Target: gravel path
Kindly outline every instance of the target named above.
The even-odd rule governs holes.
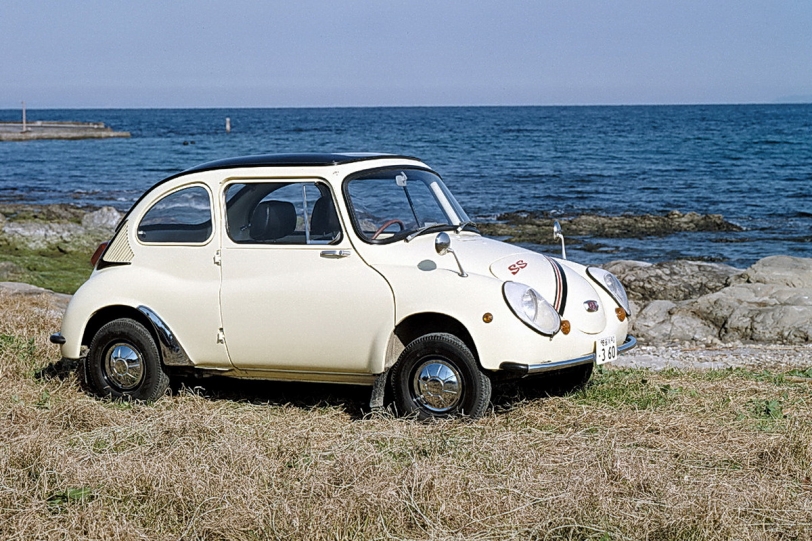
[[[709,347],[702,347],[678,345],[660,346],[640,346],[623,355],[610,365],[617,367],[646,368],[661,370],[668,368],[710,370],[741,367],[751,369],[784,372],[795,369],[807,370],[812,367],[812,344],[788,346],[790,345],[754,344],[747,345],[737,344]]]

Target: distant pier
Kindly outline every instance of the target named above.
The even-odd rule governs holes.
[[[130,132],[116,131],[100,122],[93,123],[62,121],[30,121],[28,122],[0,122],[0,141],[23,141],[45,139],[57,139],[70,140],[100,138],[127,138],[131,136]]]

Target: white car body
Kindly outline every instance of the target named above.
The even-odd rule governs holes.
[[[129,318],[141,323],[155,339],[163,368],[213,372],[237,377],[364,384],[380,383],[413,338],[436,331],[458,337],[468,347],[485,376],[508,373],[520,376],[593,363],[600,339],[611,338],[621,351],[635,345],[629,334],[628,305],[588,274],[586,267],[484,237],[460,225],[466,220],[451,196],[432,183],[427,185],[451,224],[446,230],[395,240],[399,232],[362,233],[346,180],[371,171],[431,171],[425,164],[413,158],[384,155],[333,154],[248,157],[205,164],[160,182],[144,194],[122,221],[89,280],[72,296],[59,333],[53,337],[67,359],[84,357],[98,329],[115,318]],[[230,216],[256,185],[263,188],[270,183],[290,185],[304,194],[304,218],[297,219],[297,228],[315,216],[308,216],[307,189],[329,190],[341,230],[333,241],[312,241],[308,230],[308,244],[274,244],[275,240],[252,241],[256,220],[265,219],[258,202],[240,230]],[[168,195],[210,197],[210,232],[197,238],[187,242],[143,240],[162,233],[144,225],[147,213]],[[532,287],[557,310],[569,329],[544,335],[521,320],[506,300],[504,282],[516,282]],[[441,255],[435,247],[438,235],[448,235],[452,252]],[[268,203],[266,230],[271,231],[272,213],[284,203]],[[407,192],[406,172],[395,182]],[[236,200],[227,210],[227,196]],[[414,205],[415,225],[421,225]],[[143,377],[143,367],[131,377]]]

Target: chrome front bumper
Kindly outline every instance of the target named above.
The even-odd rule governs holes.
[[[504,362],[500,364],[500,369],[522,376],[534,375],[568,368],[581,365],[595,363],[595,352],[581,357],[566,360],[528,365],[519,363],[509,362]],[[627,335],[626,339],[622,345],[618,346],[618,354],[623,353],[635,347],[638,341],[631,335]]]

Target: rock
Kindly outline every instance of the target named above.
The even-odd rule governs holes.
[[[646,302],[658,299],[662,300],[681,301],[696,298],[725,288],[731,279],[742,274],[741,270],[727,265],[695,261],[681,260],[653,264],[641,262],[620,260],[602,266],[617,276],[626,289],[630,299]]]
[[[758,261],[730,283],[761,283],[782,285],[792,287],[812,287],[812,259],[783,256],[771,256]]]
[[[57,250],[63,253],[92,250],[102,241],[108,239],[123,215],[110,206],[89,212],[69,205],[58,205],[6,205],[0,206],[5,212],[11,212],[0,225],[0,245],[7,245],[13,249],[36,250]]]
[[[0,296],[4,295],[15,296],[36,296],[47,297],[60,312],[64,312],[71,298],[71,295],[57,293],[50,290],[24,283],[16,282],[0,282]]]
[[[0,213],[3,213],[8,221],[29,221],[34,220],[50,222],[61,221],[80,223],[82,218],[89,210],[72,205],[66,204],[33,205],[31,204],[9,203],[4,203],[0,205]]]
[[[702,215],[692,212],[684,214],[674,210],[664,215],[633,215],[611,216],[583,215],[572,218],[563,217],[559,219],[565,236],[577,236],[612,238],[640,238],[648,236],[663,236],[681,232],[693,232],[742,231],[741,227],[725,220],[722,215],[714,214]],[[546,213],[538,214],[522,211],[498,215],[497,219],[505,223],[489,223],[477,224],[483,234],[493,236],[508,237],[508,242],[523,242],[543,245],[555,243],[552,232],[554,218]]]
[[[648,304],[634,319],[632,332],[641,342],[649,344],[663,344],[688,341],[716,344],[720,343],[717,329],[694,313],[686,303],[678,304],[668,300],[656,300]]]
[[[662,236],[680,232],[688,232],[703,231],[707,232],[726,231],[742,231],[741,227],[727,221],[720,215],[716,214],[702,215],[692,212],[683,214],[674,209],[664,216],[646,214],[642,215],[608,216],[582,215],[571,220],[564,229],[565,234],[586,235],[611,238],[630,237]]]
[[[71,222],[63,223],[55,222],[55,223],[32,221],[7,221],[3,229],[3,235],[7,243],[33,250],[42,250],[57,246],[64,246],[69,251],[74,241],[83,246],[89,244],[81,237],[85,236],[85,230],[79,225]]]
[[[694,310],[719,329],[719,336],[724,342],[743,341],[795,344],[812,342],[812,287],[808,288],[790,287],[773,284],[756,283],[734,285],[713,294],[702,297],[694,302]]]
[[[761,260],[745,271],[722,265],[701,262],[679,261],[651,265],[632,261],[617,261],[603,266],[620,277],[632,298],[643,307],[633,315],[633,332],[642,343],[661,344],[685,341],[709,344],[742,342],[796,344],[812,342],[812,260],[781,256],[774,256]]]
[[[105,206],[98,210],[89,213],[84,216],[81,221],[82,226],[89,229],[105,229],[113,231],[121,219],[123,215],[113,207]]]

